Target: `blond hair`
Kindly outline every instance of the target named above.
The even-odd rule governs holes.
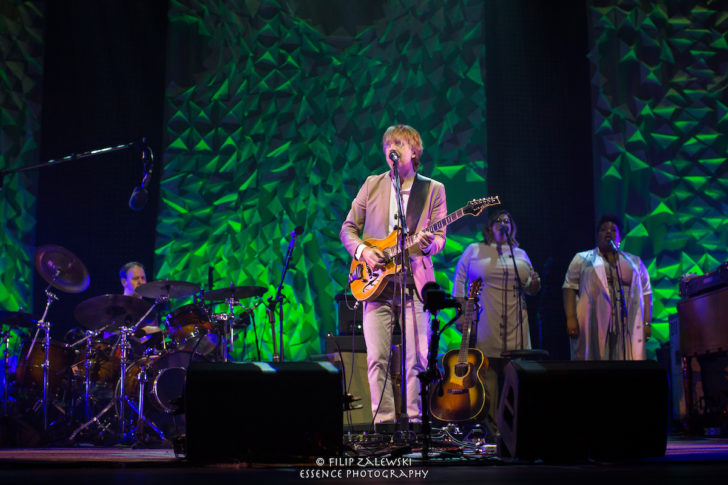
[[[382,141],[382,146],[385,147],[388,143],[392,143],[396,139],[400,139],[406,141],[413,149],[415,156],[413,160],[413,167],[416,172],[420,165],[420,160],[423,150],[421,137],[418,131],[409,125],[398,124],[388,127],[383,136]]]

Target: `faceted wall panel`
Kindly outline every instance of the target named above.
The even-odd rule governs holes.
[[[213,286],[253,285],[266,287],[270,297],[280,281],[291,232],[298,226],[305,228],[293,252],[283,290],[286,360],[299,360],[321,351],[321,338],[336,329],[335,295],[345,289],[350,260],[337,235],[354,196],[366,176],[387,169],[381,151],[381,136],[388,125],[408,122],[421,132],[425,149],[421,172],[446,183],[449,212],[486,193],[484,54],[481,2],[466,0],[446,3],[409,0],[385,2],[352,2],[343,10],[337,2],[324,2],[328,9],[310,9],[307,1],[171,1],[167,90],[167,136],[156,247],[156,278],[192,281],[207,286],[209,267],[213,267]],[[437,280],[448,290],[453,269],[462,248],[479,232],[472,219],[451,230],[445,253],[436,257]],[[254,310],[256,326],[238,334],[234,358],[255,358],[255,340],[259,338],[263,360],[272,357],[271,330],[262,305]],[[453,329],[443,340],[443,349],[459,338]],[[248,299],[241,303],[250,307],[256,300]]]
[[[654,315],[658,339],[668,339],[666,321],[677,310],[679,280],[683,273],[708,273],[727,260],[728,223],[726,223],[728,174],[726,160],[728,117],[728,96],[726,78],[728,70],[728,12],[720,2],[701,0],[692,2],[594,1],[590,4],[593,119],[597,207],[624,215],[625,231],[624,246],[626,250],[640,255],[648,267],[654,290]]]
[[[42,34],[43,30],[43,17],[42,4],[17,0],[7,0],[0,11],[0,170],[15,169],[37,163],[40,120],[40,109],[43,56]],[[31,171],[18,174],[7,174],[0,183],[0,223],[3,229],[0,233],[0,310],[16,311],[20,309],[32,311],[33,250],[35,227],[35,198],[37,179],[37,172]],[[11,346],[18,345],[18,340],[12,339]]]

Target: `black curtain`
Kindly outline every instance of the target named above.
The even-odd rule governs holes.
[[[544,287],[541,295],[528,299],[533,346],[549,350],[552,358],[569,359],[569,351],[561,295],[561,286],[568,264],[575,253],[594,246],[594,200],[592,180],[591,117],[589,82],[587,9],[584,2],[556,2],[545,0],[497,0],[486,3],[486,71],[488,162],[488,186],[490,192],[500,194],[506,208],[511,212],[518,226],[518,240],[531,259],[537,272],[542,273],[547,262],[552,261],[549,273],[542,279]],[[542,304],[543,325],[539,331],[537,317],[538,304]]]
[[[162,165],[164,124],[165,54],[167,34],[167,1],[128,0],[123,2],[90,0],[78,0],[71,2],[46,2],[46,17],[43,97],[41,131],[40,161],[131,142],[140,143],[145,136],[155,155],[156,165],[150,189],[151,198],[141,212],[132,211],[128,204],[133,188],[141,182],[142,164],[139,151],[135,148],[73,161],[39,170],[36,246],[60,245],[76,254],[89,269],[91,283],[87,290],[79,295],[56,291],[61,300],[52,306],[48,318],[53,323],[52,336],[59,339],[74,325],[73,311],[81,301],[106,293],[121,293],[118,271],[126,261],[137,260],[146,265],[149,280],[154,276],[153,259],[159,177]],[[40,317],[45,303],[44,289],[48,285],[34,272],[34,313]]]

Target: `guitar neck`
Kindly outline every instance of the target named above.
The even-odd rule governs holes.
[[[458,356],[458,362],[463,363],[467,362],[468,351],[472,329],[473,313],[473,300],[469,299],[466,302],[463,319],[464,319],[462,333],[461,345]]]
[[[443,228],[461,218],[465,215],[464,208],[463,207],[427,227],[421,232],[425,231],[430,232],[435,232]],[[405,249],[408,249],[416,243],[416,237],[419,232],[405,237]],[[390,248],[389,255],[392,257],[399,255],[399,246],[394,246]]]

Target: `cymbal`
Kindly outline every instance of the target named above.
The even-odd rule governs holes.
[[[204,299],[210,301],[222,301],[226,299],[240,299],[252,297],[261,296],[266,292],[266,288],[257,286],[239,286],[235,287],[227,287],[209,291],[204,295]]]
[[[14,312],[10,311],[0,311],[0,325],[4,324],[13,327],[24,327],[29,328],[37,326],[37,318],[32,315],[19,311]]]
[[[163,297],[174,298],[179,298],[188,296],[200,291],[200,286],[196,284],[183,281],[157,280],[140,285],[134,291],[139,295],[151,298]]]
[[[88,329],[97,329],[113,323],[120,324],[128,323],[134,324],[152,307],[152,303],[136,297],[118,294],[107,294],[88,299],[80,303],[74,310],[74,316],[79,323]],[[146,321],[153,321],[154,315],[150,314]]]
[[[90,281],[88,270],[80,259],[71,252],[63,247],[54,245],[47,245],[39,248],[35,251],[34,258],[35,265],[42,278],[49,284],[62,291],[69,293],[78,293],[82,292],[88,288]]]

